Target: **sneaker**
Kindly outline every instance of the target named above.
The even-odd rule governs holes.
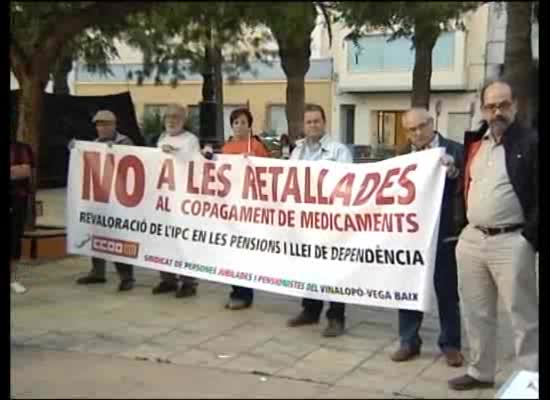
[[[12,281],[14,282],[11,282],[10,286],[13,291],[18,294],[22,294],[26,292],[27,290],[23,285],[16,281]]]
[[[345,331],[344,326],[344,322],[337,320],[328,320],[328,324],[324,331],[322,332],[322,336],[325,337],[337,337],[343,335],[344,331]]]
[[[80,277],[82,278],[77,279],[76,283],[79,284],[99,284],[106,283],[106,279],[104,278],[97,277],[91,276],[87,275],[89,276]]]
[[[152,289],[152,294],[156,295],[157,294],[161,294],[170,292],[178,290],[177,289],[177,283],[167,282],[162,280],[159,284]]]
[[[251,306],[252,304],[251,302],[241,299],[230,299],[226,305],[225,306],[226,309],[235,310],[239,310],[247,308]]]

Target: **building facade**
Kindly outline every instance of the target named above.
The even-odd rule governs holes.
[[[111,65],[112,75],[104,76],[89,73],[83,64],[77,65],[75,83],[75,94],[80,96],[105,95],[129,91],[135,106],[138,121],[142,121],[145,115],[161,112],[168,103],[175,102],[186,105],[189,109],[191,115],[198,115],[198,104],[202,99],[202,86],[203,80],[200,74],[189,73],[184,80],[180,80],[175,88],[169,85],[170,76],[165,77],[164,84],[156,85],[151,78],[138,85],[135,76],[135,71],[139,71],[143,66],[139,63],[117,63]],[[286,77],[278,61],[268,65],[257,62],[252,65],[252,71],[242,73],[238,81],[224,80],[223,92],[224,106],[224,134],[227,139],[231,134],[229,116],[232,110],[239,107],[248,107],[254,116],[253,131],[257,133],[270,131],[279,134],[288,132],[285,109],[286,97]],[[305,78],[305,101],[320,104],[327,110],[332,110],[332,59],[317,59],[311,61],[311,66]],[[331,118],[329,113],[327,120],[330,128]],[[127,74],[133,72],[133,78],[129,79]]]
[[[360,145],[383,146],[394,146],[402,143],[407,139],[401,124],[401,114],[410,107],[414,53],[411,41],[405,38],[388,41],[389,36],[380,32],[369,34],[359,39],[357,44],[346,37],[351,31],[342,25],[335,25],[333,29],[333,45],[328,47],[326,35],[322,36],[325,43],[321,46],[321,55],[333,57],[334,63],[333,107],[332,112],[333,128],[343,141]],[[444,32],[438,39],[433,51],[433,68],[431,84],[430,109],[435,119],[437,129],[445,136],[461,142],[464,130],[476,125],[477,92],[484,79],[485,47],[487,40],[488,6],[483,6],[465,17],[466,31]]]

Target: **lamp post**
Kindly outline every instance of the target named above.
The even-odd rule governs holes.
[[[206,143],[212,144],[215,147],[220,144],[224,140],[220,140],[218,133],[216,130],[216,108],[214,82],[213,60],[211,56],[212,49],[206,46],[203,70],[201,74],[203,77],[202,100],[199,104],[199,119],[200,123],[199,132],[199,138],[202,146]]]
[[[438,122],[440,114],[441,114],[442,102],[441,100],[438,100],[435,105],[436,118],[435,125],[435,129],[437,132],[438,128]]]

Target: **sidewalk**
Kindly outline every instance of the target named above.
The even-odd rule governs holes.
[[[240,311],[227,311],[223,307],[230,289],[225,285],[204,281],[200,283],[198,297],[178,300],[171,295],[151,295],[151,288],[159,281],[156,271],[136,268],[137,287],[131,292],[117,293],[117,274],[109,267],[107,285],[78,286],[74,281],[89,270],[89,259],[71,256],[58,261],[39,265],[21,265],[21,282],[30,289],[26,295],[11,295],[11,389],[13,398],[32,398],[106,397],[115,398],[225,398],[229,397],[294,398],[492,398],[499,387],[513,372],[511,331],[507,318],[501,318],[498,341],[499,369],[496,389],[463,393],[447,391],[447,380],[464,372],[464,368],[455,369],[447,367],[437,348],[438,322],[436,314],[426,314],[421,334],[424,342],[421,357],[403,364],[395,364],[388,357],[397,346],[397,314],[395,310],[351,305],[347,307],[347,334],[338,338],[322,338],[320,334],[326,323],[325,319],[318,325],[292,329],[285,326],[286,320],[300,311],[300,299],[258,291],[253,308]],[[48,192],[49,200],[62,195],[62,190],[54,194]],[[58,201],[56,208],[64,210]],[[49,204],[44,204],[47,215]]]

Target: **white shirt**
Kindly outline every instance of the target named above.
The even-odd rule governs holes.
[[[348,163],[353,163],[353,158],[351,152],[345,145],[334,140],[326,132],[321,139],[316,144],[310,144],[304,139],[299,140],[296,142],[296,146],[290,156],[290,160],[297,160],[320,161],[325,160]]]
[[[196,153],[200,152],[200,146],[198,138],[192,133],[187,131],[182,131],[184,132],[176,135],[170,135],[165,132],[162,133],[157,143],[157,147],[160,148],[164,145],[170,145],[178,150],[174,154],[192,153]]]

